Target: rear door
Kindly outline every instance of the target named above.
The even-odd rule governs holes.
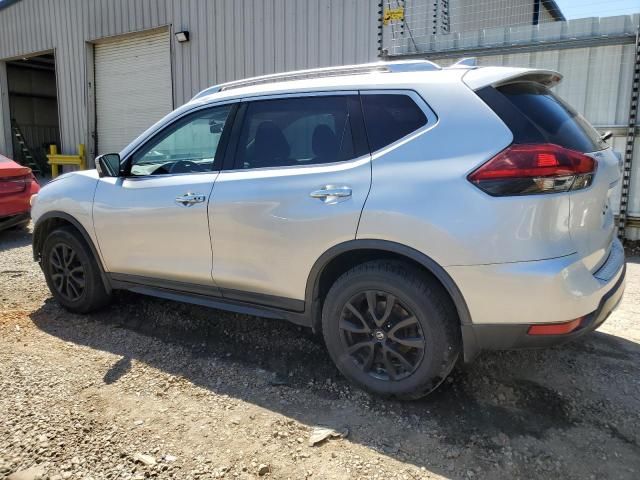
[[[302,310],[307,277],[315,261],[332,246],[355,238],[358,222],[371,182],[370,158],[357,91],[300,95],[270,96],[246,101],[238,115],[229,157],[229,169],[221,172],[216,182],[209,211],[213,246],[213,279],[227,297],[298,310]]]
[[[615,235],[614,216],[609,201],[620,179],[620,166],[618,158],[602,139],[596,130],[577,112],[545,87],[536,82],[516,82],[496,87],[487,87],[477,92],[506,123],[514,134],[514,143],[546,143],[553,144],[589,155],[597,161],[597,167],[593,182],[588,188],[568,192],[570,205],[569,228],[571,239],[578,253],[582,256],[586,267],[593,271],[605,261]]]

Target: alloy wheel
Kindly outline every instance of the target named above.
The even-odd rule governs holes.
[[[65,243],[58,243],[51,249],[49,257],[49,262],[51,270],[51,278],[57,292],[66,299],[73,302],[79,300],[83,295],[85,288],[85,271],[81,261],[77,254],[71,246]]]
[[[363,372],[379,380],[396,381],[410,376],[418,367],[423,359],[426,343],[419,321],[412,311],[393,295],[387,292],[368,290],[355,295],[344,305],[339,322],[341,340],[346,352]]]

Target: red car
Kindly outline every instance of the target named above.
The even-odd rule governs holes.
[[[4,156],[0,155],[0,230],[15,226],[26,225],[30,219],[30,202],[31,196],[39,191],[40,187],[30,168],[23,166]]]

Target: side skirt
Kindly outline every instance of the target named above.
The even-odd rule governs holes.
[[[224,293],[215,287],[185,284],[180,282],[160,281],[152,279],[147,283],[140,277],[118,274],[107,274],[114,289],[126,290],[150,296],[217,309],[266,318],[281,319],[306,327],[311,327],[311,318],[303,311],[298,312],[272,306],[267,306],[256,303],[223,297]],[[259,294],[247,293],[251,298],[260,299]],[[284,299],[288,306],[296,300]],[[273,297],[264,296],[272,303]],[[234,296],[239,296],[240,292],[234,291]],[[304,302],[299,302],[304,310]],[[168,286],[159,286],[160,282]],[[204,293],[205,289],[212,293]]]

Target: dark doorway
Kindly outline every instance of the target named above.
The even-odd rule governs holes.
[[[14,158],[17,162],[30,167],[38,174],[47,176],[49,172],[46,155],[49,145],[54,144],[60,147],[60,139],[55,64],[54,54],[50,53],[7,62],[7,75],[9,95],[9,101]]]

